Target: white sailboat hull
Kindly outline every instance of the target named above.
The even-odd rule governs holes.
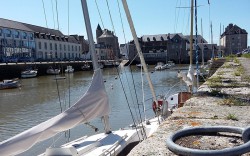
[[[142,128],[131,128],[127,129],[114,131],[112,133],[108,134],[102,133],[94,135],[87,137],[86,136],[76,140],[68,143],[58,148],[48,148],[44,154],[40,155],[41,156],[48,156],[57,155],[66,156],[64,155],[80,156],[84,155],[85,156],[94,156],[103,155],[101,156],[110,155],[117,155],[120,153],[122,153],[125,148],[130,144],[134,143],[138,143],[142,137],[141,135],[143,130]],[[149,119],[150,123],[151,124],[147,125],[144,124],[147,137],[151,136],[157,129],[159,125],[158,122],[158,118],[154,118],[150,120]]]

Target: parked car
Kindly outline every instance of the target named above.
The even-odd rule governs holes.
[[[242,54],[249,54],[250,53],[250,49],[246,49],[242,51]]]

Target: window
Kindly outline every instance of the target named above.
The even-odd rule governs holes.
[[[23,39],[27,39],[27,34],[28,33],[24,32],[23,31],[22,36]]]
[[[50,43],[50,50],[52,50],[52,43]]]
[[[6,33],[6,37],[11,37],[11,30],[7,29],[6,28],[5,35]]]
[[[19,32],[18,31],[14,31],[14,36],[15,38],[19,38]]]
[[[45,50],[47,50],[47,43],[45,41],[44,46]]]
[[[29,39],[32,40],[34,39],[34,36],[31,32],[29,35]]]
[[[77,46],[75,46],[75,51],[77,51]]]
[[[64,45],[64,51],[66,51],[66,45]]]
[[[73,44],[72,46],[72,51],[74,51]]]
[[[68,51],[70,51],[70,45],[68,45]]]
[[[41,42],[38,42],[38,48],[41,49]]]
[[[2,29],[0,29],[0,36],[2,36]]]
[[[62,46],[63,45],[59,44],[60,52],[62,50]]]
[[[57,50],[57,44],[55,42],[55,50]]]
[[[79,53],[81,50],[80,49],[80,45],[79,48]]]

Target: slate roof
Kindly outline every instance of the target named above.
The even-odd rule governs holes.
[[[183,37],[182,33],[177,33],[175,34],[165,34],[151,35],[143,35],[141,38],[142,41],[144,42],[159,41],[166,41],[173,38],[174,36],[179,35],[181,37]]]
[[[245,29],[241,29],[239,26],[235,25],[234,26],[231,22],[225,29],[225,33],[224,31],[221,36],[222,37],[226,35],[241,34],[248,34],[246,30]]]
[[[0,18],[0,27],[15,29],[24,31],[33,32],[33,30],[29,28],[25,25],[22,23],[6,19]]]
[[[201,35],[197,35],[198,39],[198,43],[201,43],[201,38],[204,42],[202,43],[208,43]],[[185,35],[184,37],[186,40],[190,42],[190,35]],[[195,38],[196,38],[194,34],[193,36],[193,40],[194,42],[192,43],[195,43]]]
[[[35,32],[43,33],[48,34],[54,35],[57,36],[65,36],[58,30],[56,30],[43,27],[39,26],[37,26],[29,24],[23,23],[23,24]]]
[[[106,29],[105,30],[104,28],[103,33],[100,37],[97,38],[111,38],[116,37],[112,32]]]

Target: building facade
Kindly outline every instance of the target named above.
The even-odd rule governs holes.
[[[107,56],[106,59],[111,60],[117,59],[120,58],[120,51],[119,46],[118,37],[114,35],[114,33],[106,29],[102,30],[99,24],[98,25],[96,31],[96,36],[97,44],[102,44],[103,46],[101,47],[106,47]]]
[[[0,60],[3,62],[16,62],[19,60],[16,58],[35,58],[36,56],[35,49],[35,45],[34,32],[30,29],[21,23],[4,19],[0,18]]]
[[[154,64],[157,62],[163,62],[172,61],[176,63],[189,63],[190,61],[190,35],[185,36],[181,33],[173,34],[167,33],[169,34],[149,35],[145,35],[138,39],[146,62],[150,64]],[[206,61],[210,59],[212,57],[213,51],[215,56],[218,48],[216,44],[208,44],[207,42],[202,36],[198,35],[197,44],[198,42],[198,61],[202,63],[202,58]],[[128,56],[130,61],[131,61],[135,60],[137,64],[140,61],[136,51],[135,46],[131,46],[135,43],[132,40],[128,45],[127,43],[128,51]],[[196,60],[196,55],[195,36],[193,36],[193,41],[194,45],[193,50],[193,62],[197,61]]]
[[[225,29],[225,30],[220,37],[221,43],[225,50],[225,55],[236,54],[238,52],[240,52],[247,48],[247,36],[248,34],[245,29],[242,29],[238,26],[231,23]]]
[[[13,60],[21,62],[26,61],[57,61],[80,60],[83,58],[83,53],[86,53],[88,50],[88,44],[86,40],[85,40],[83,36],[73,35],[65,35],[58,30],[51,29],[24,23],[3,19],[0,18],[0,59],[5,62],[10,62]]]

